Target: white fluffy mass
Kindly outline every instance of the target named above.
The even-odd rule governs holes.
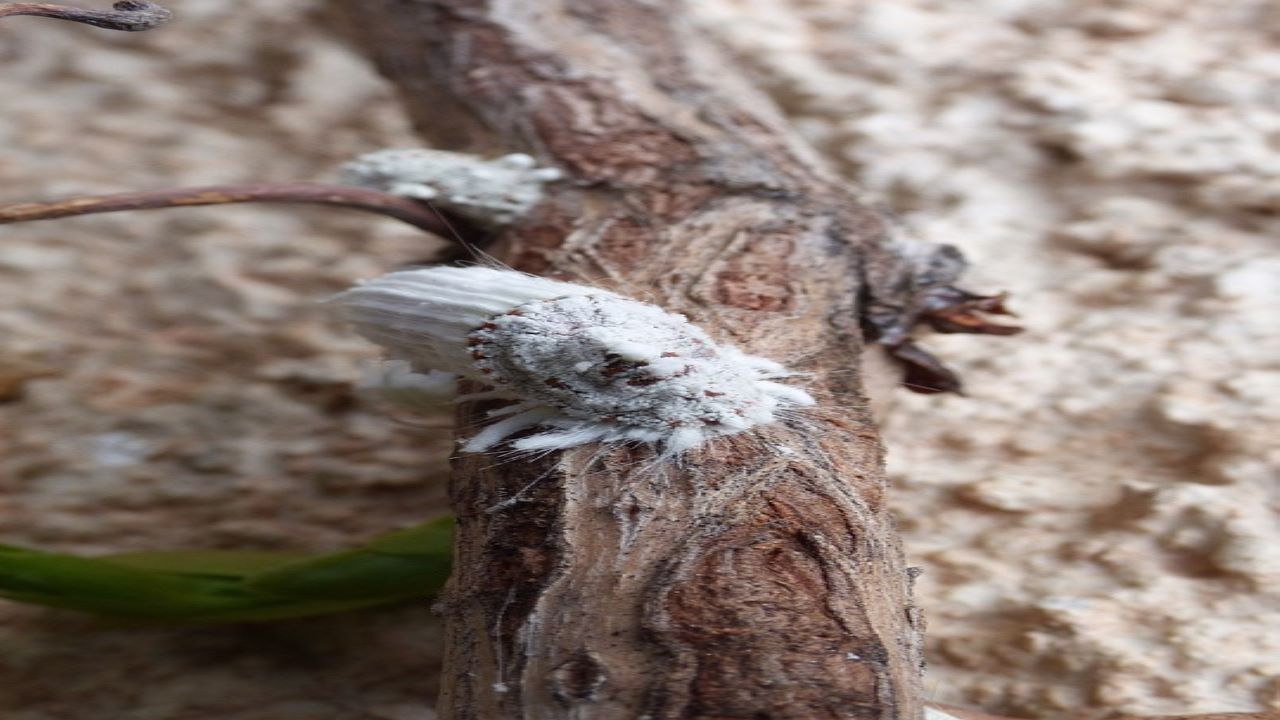
[[[430,149],[389,149],[366,154],[342,166],[341,178],[344,183],[381,190],[421,200],[427,200],[480,223],[490,225],[506,224],[527,212],[543,199],[543,185],[563,177],[558,168],[538,167],[534,158],[526,154],[516,153],[489,160],[468,154]]]
[[[414,373],[454,373],[493,387],[481,395],[517,401],[490,414],[500,418],[463,444],[465,451],[481,452],[534,425],[542,431],[511,442],[513,449],[526,451],[568,448],[592,442],[633,441],[660,444],[667,453],[680,453],[715,437],[735,434],[776,420],[779,409],[814,404],[808,392],[773,381],[791,374],[780,364],[716,342],[681,315],[601,289],[485,267],[440,267],[394,272],[357,286],[336,298],[360,335],[386,348],[392,359],[407,362]]]

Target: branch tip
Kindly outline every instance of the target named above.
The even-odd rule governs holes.
[[[151,30],[172,19],[172,12],[158,4],[142,0],[121,0],[114,3],[110,11],[92,10],[50,3],[13,3],[0,5],[0,17],[23,15],[53,18],[117,31],[136,32]]]
[[[447,239],[459,238],[456,218],[452,223],[434,209],[422,202],[375,190],[342,185],[315,183],[261,183],[234,185],[209,186],[70,198],[61,200],[6,204],[0,205],[0,225],[120,211],[257,202],[272,202],[329,205],[378,213],[401,221],[420,229]]]

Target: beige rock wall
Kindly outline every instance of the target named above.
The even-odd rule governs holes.
[[[928,342],[964,370],[969,397],[900,396],[886,420],[898,508],[912,561],[925,569],[919,592],[930,617],[930,687],[934,698],[1011,714],[1050,716],[1101,707],[1141,714],[1280,708],[1280,458],[1275,441],[1280,413],[1280,144],[1279,6],[1266,2],[991,0],[962,3],[909,0],[720,1],[695,4],[759,74],[820,151],[921,236],[961,246],[975,262],[974,285],[1011,291],[1028,333],[1003,341],[948,335]]]
[[[351,282],[434,252],[422,235],[392,221],[340,210],[243,206],[124,214],[0,228],[0,542],[79,552],[174,548],[335,549],[442,512],[443,431],[406,424],[354,397],[357,359],[374,352],[330,320],[318,301]],[[113,33],[23,16],[0,21],[0,195],[9,199],[242,181],[327,179],[340,162],[360,152],[414,142],[387,89],[360,58],[320,30],[306,3],[182,0],[174,24],[149,34]],[[0,716],[8,720],[354,719],[421,720],[430,716],[439,629],[425,606],[349,618],[227,629],[138,629],[97,625],[68,613],[55,613],[0,605]]]

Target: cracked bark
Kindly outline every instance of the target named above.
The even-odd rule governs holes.
[[[361,4],[333,3],[332,9],[399,87],[428,145],[490,154],[524,149],[565,170],[569,180],[551,187],[547,201],[500,237],[499,255],[518,269],[615,288],[684,313],[724,340],[808,373],[821,407],[750,437],[730,437],[693,452],[679,466],[655,467],[641,451],[623,448],[572,451],[532,461],[463,456],[455,462],[452,499],[458,522],[457,572],[441,605],[449,625],[441,716],[449,718],[917,718],[920,713],[920,613],[911,605],[909,573],[886,505],[882,450],[859,383],[860,323],[867,302],[906,306],[901,279],[910,276],[881,217],[855,199],[792,134],[769,103],[681,18],[676,3],[573,0],[553,4],[432,0],[370,0]],[[472,407],[463,411],[464,426],[479,417]]]

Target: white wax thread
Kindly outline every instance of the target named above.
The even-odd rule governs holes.
[[[781,364],[717,343],[683,316],[602,289],[483,267],[441,267],[395,272],[359,285],[337,298],[360,334],[387,349],[392,358],[407,362],[414,373],[455,373],[493,386],[484,396],[509,398],[517,402],[491,414],[496,420],[462,444],[465,451],[482,452],[534,427],[539,431],[509,442],[516,451],[541,451],[570,448],[595,442],[632,441],[659,445],[665,454],[679,454],[717,437],[732,435],[776,421],[779,411],[815,403],[807,391],[775,381],[791,375]]]

